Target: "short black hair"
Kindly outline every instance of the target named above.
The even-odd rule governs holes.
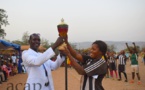
[[[107,44],[103,41],[99,40],[95,40],[97,41],[93,42],[93,44],[97,44],[99,48],[99,49],[102,53],[106,61],[107,59],[106,55],[107,49]]]
[[[38,33],[34,33],[29,36],[29,41],[32,37],[33,36],[40,36],[40,34]]]

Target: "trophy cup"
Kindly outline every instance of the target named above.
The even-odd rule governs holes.
[[[57,25],[58,32],[60,37],[66,37],[67,35],[68,30],[68,26],[65,22],[64,24],[64,19],[62,17],[61,22],[59,25]],[[65,41],[63,44],[58,47],[58,50],[64,50],[64,47],[66,47]]]

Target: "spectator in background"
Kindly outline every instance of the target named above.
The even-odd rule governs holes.
[[[8,79],[9,75],[9,71],[7,65],[6,66],[7,62],[5,61],[4,60],[2,67],[1,67],[4,72],[6,72],[6,76]]]
[[[127,75],[125,69],[126,62],[126,58],[124,50],[122,50],[118,56],[117,58],[119,62],[118,63],[118,71],[119,77],[118,81],[121,81],[122,80],[121,73],[122,72],[124,74],[125,78],[125,82],[128,82]]]
[[[6,62],[2,61],[1,69],[4,75],[5,81],[7,81],[7,72],[6,71],[8,71],[7,69],[5,72],[4,68],[3,70],[3,64],[6,64],[4,63]]]
[[[13,65],[16,66],[17,60],[17,58],[15,54],[12,54],[11,58],[12,60]]]
[[[3,54],[1,52],[0,54],[0,58],[2,59],[3,58]]]
[[[5,79],[4,74],[0,66],[0,83],[1,85],[3,81],[4,83]]]
[[[23,61],[21,64],[23,73],[26,73],[26,71]]]
[[[0,56],[0,66],[2,66],[2,58]]]
[[[142,58],[142,62],[144,63],[145,66],[145,49],[142,53],[141,58]]]
[[[106,52],[107,64],[107,69],[106,78],[110,78],[110,74],[108,73],[110,73],[109,64],[109,59],[108,61],[109,55],[109,51]],[[104,57],[103,56],[103,58],[104,58]]]
[[[117,69],[116,62],[117,64],[116,59],[113,52],[110,52],[109,55],[108,59],[109,63],[110,74],[113,80],[114,80],[114,76],[113,71],[115,72],[116,78],[118,78],[117,75]]]
[[[132,49],[131,50],[126,42],[126,45],[131,55],[130,58],[131,62],[132,74],[132,81],[131,79],[130,83],[134,83],[135,73],[136,73],[138,80],[138,84],[141,84],[139,71],[138,58],[138,52],[135,44],[133,41],[134,48]]]
[[[17,66],[16,65],[14,66],[13,67],[12,71],[15,76],[18,72]]]
[[[11,65],[10,61],[7,61],[7,68],[9,72],[9,75],[13,75],[12,71],[13,67]]]

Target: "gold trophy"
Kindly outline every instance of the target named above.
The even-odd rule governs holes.
[[[66,37],[67,35],[68,29],[68,25],[65,23],[63,18],[62,17],[61,22],[59,25],[57,25],[58,32],[60,37]],[[64,46],[65,48],[66,46],[65,42],[57,48],[60,50],[64,50]]]

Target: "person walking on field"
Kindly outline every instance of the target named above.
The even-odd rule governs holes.
[[[113,52],[110,52],[109,55],[108,59],[109,63],[109,66],[110,74],[113,80],[114,80],[114,76],[113,71],[115,72],[116,78],[118,78],[117,75],[118,77],[117,72],[116,63],[116,59]]]
[[[126,71],[125,67],[126,63],[126,58],[124,50],[123,49],[117,57],[118,61],[118,71],[119,77],[118,81],[121,81],[122,80],[121,73],[121,71],[124,75],[125,77],[125,82],[128,82],[127,75],[125,69]]]
[[[131,50],[126,42],[126,45],[131,55],[130,58],[132,71],[132,81],[131,79],[130,83],[134,83],[135,73],[136,73],[138,80],[138,84],[141,84],[139,72],[138,58],[138,54],[136,46],[134,42],[133,41],[134,48],[132,49]]]
[[[144,49],[141,55],[142,63],[144,63],[145,66],[145,51]]]

